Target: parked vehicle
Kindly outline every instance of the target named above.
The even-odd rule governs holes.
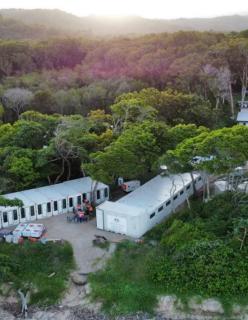
[[[203,156],[196,156],[192,158],[191,163],[193,165],[197,165],[203,162],[210,161],[214,159],[215,157],[211,155],[212,156],[201,157]]]
[[[133,181],[128,181],[123,183],[121,186],[123,190],[124,191],[128,193],[129,192],[131,192],[135,190],[140,187],[141,184],[139,180],[131,180]]]

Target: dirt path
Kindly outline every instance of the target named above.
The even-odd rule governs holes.
[[[101,269],[107,258],[111,256],[117,244],[115,243],[127,238],[124,236],[96,229],[96,221],[95,219],[85,223],[68,223],[65,214],[57,216],[54,216],[50,218],[39,220],[39,223],[43,223],[47,230],[46,237],[53,239],[63,239],[68,241],[72,244],[75,259],[77,266],[77,272],[82,273],[87,273]],[[107,319],[107,318],[99,314],[100,304],[96,303],[91,303],[87,297],[87,286],[78,286],[71,282],[67,291],[59,306],[55,306],[47,310],[33,310],[30,315],[32,320],[52,320],[95,319]],[[14,316],[15,312],[10,308],[16,306],[19,313],[20,303],[15,297],[12,302],[11,297],[8,299],[0,302],[0,319],[5,320],[20,319]],[[111,243],[108,250],[93,246],[92,240],[95,238],[95,235],[100,235],[106,237]],[[7,303],[8,307],[5,312],[1,307]]]

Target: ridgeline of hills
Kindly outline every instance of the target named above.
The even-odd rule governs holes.
[[[175,32],[181,30],[212,31],[221,32],[240,31],[248,29],[248,15],[240,15],[224,16],[213,18],[197,18],[185,19],[185,18],[170,20],[148,19],[134,16],[117,18],[111,17],[88,16],[80,17],[55,9],[56,10],[36,9],[32,10],[18,9],[0,9],[0,38],[7,39],[45,39],[49,37],[71,35],[84,35],[105,36],[128,35],[135,35],[156,33],[169,32]]]
[[[57,30],[53,28],[48,28],[44,26],[40,25],[29,25],[17,20],[10,18],[4,18],[4,17],[0,15],[0,39],[10,39],[16,40],[29,39],[33,39],[44,40],[51,37],[56,37],[63,36],[63,35],[62,31]]]

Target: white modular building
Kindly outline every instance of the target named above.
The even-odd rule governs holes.
[[[237,119],[237,123],[243,125],[248,126],[248,101],[240,101],[239,103],[240,107],[240,111],[238,112]]]
[[[193,174],[194,182],[192,179],[190,173],[184,173],[184,174],[165,176],[159,175],[149,181],[134,191],[115,202],[107,201],[100,205],[96,208],[97,228],[108,231],[127,235],[134,238],[138,238],[145,234],[149,230],[169,215],[180,205],[185,202],[187,198],[193,194],[193,182],[195,185],[196,190],[200,190],[203,186],[203,182],[200,174],[195,173]]]
[[[18,199],[23,201],[23,208],[15,207],[8,207],[0,206],[0,228],[3,228],[25,222],[37,220],[59,214],[71,212],[73,211],[73,207],[82,203],[84,199],[92,200],[91,196],[94,189],[95,181],[94,183],[90,177],[86,177],[72,180],[57,184],[38,188],[21,191],[4,195],[3,196],[8,199]],[[96,203],[99,204],[109,199],[109,187],[101,182],[97,182],[95,190],[95,195]]]

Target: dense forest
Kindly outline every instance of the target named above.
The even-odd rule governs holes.
[[[29,25],[21,21],[10,18],[7,18],[3,17],[0,13],[0,38],[3,39],[13,39],[17,40],[28,39],[36,39],[43,40],[54,37],[63,37],[67,34],[54,28],[48,28],[42,25],[32,24],[34,25]]]
[[[245,101],[248,87],[248,30],[229,33],[183,31],[168,33],[103,38],[83,35],[80,31],[77,38],[68,27],[68,33],[62,34],[59,24],[54,28],[25,24],[21,19],[15,20],[10,16],[0,19],[0,203],[5,206],[23,205],[19,199],[10,200],[3,196],[7,193],[52,184],[88,175],[95,181],[101,181],[109,185],[112,192],[119,176],[126,180],[139,179],[142,183],[157,175],[166,166],[165,174],[199,171],[204,184],[203,192],[187,200],[188,207],[173,213],[169,218],[145,235],[142,241],[120,243],[105,267],[89,277],[93,298],[100,298],[103,308],[114,315],[129,314],[139,311],[153,312],[159,295],[172,294],[186,302],[192,297],[215,298],[222,302],[227,315],[234,303],[247,304],[248,235],[247,194],[238,191],[238,184],[230,191],[211,197],[209,176],[221,177],[235,184],[234,170],[245,164],[248,158],[248,126],[236,125],[236,118],[240,102]],[[70,270],[73,266],[72,248],[65,243],[61,246],[37,245],[35,250],[28,249],[34,244],[20,246],[18,257],[8,244],[1,246],[0,261],[1,282],[13,283],[16,289],[29,283],[32,293],[32,303],[56,303],[66,286]],[[201,156],[209,161],[192,162],[192,158]],[[20,273],[21,267],[28,272]],[[242,176],[247,180],[247,173]]]
[[[100,40],[92,39],[61,38],[44,41],[20,41],[0,40],[0,95],[1,99],[0,112],[2,120],[0,127],[0,151],[1,193],[57,182],[91,173],[112,185],[119,175],[129,178],[138,177],[145,180],[154,173],[156,161],[167,151],[174,148],[187,137],[191,138],[203,130],[213,130],[234,125],[238,108],[237,101],[245,99],[248,77],[248,42],[247,31],[236,34],[185,32],[144,36],[137,38],[121,38]],[[108,161],[112,161],[113,166],[110,173],[107,165]],[[114,160],[115,151],[118,159]],[[97,162],[102,163],[98,169]]]

